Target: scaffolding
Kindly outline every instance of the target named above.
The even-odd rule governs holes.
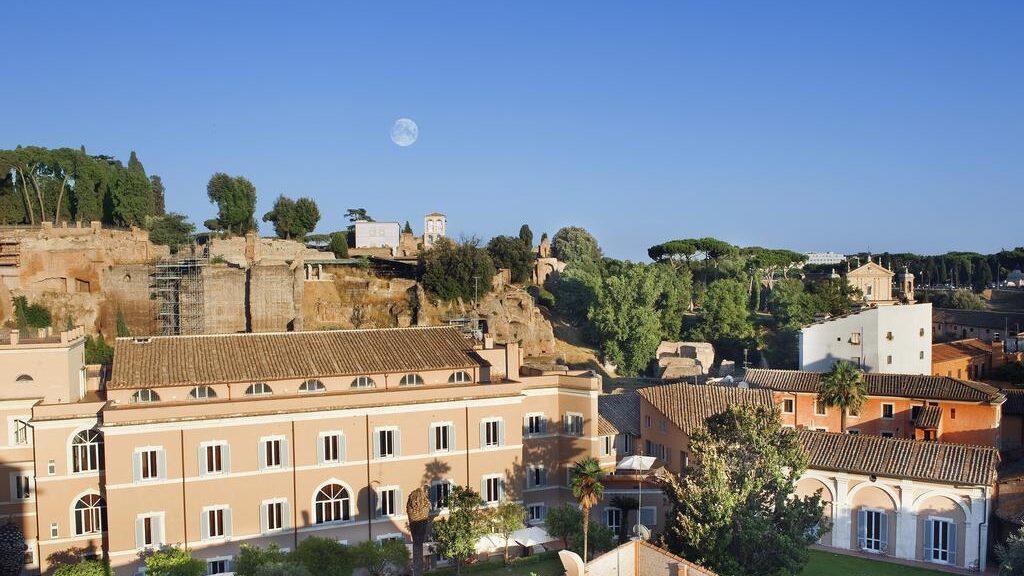
[[[158,319],[159,330],[162,335],[195,335],[204,333],[204,298],[202,270],[206,263],[206,259],[190,257],[172,260],[164,260],[156,263],[151,274],[151,297],[159,302]]]

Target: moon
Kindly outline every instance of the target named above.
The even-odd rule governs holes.
[[[418,126],[414,121],[408,118],[397,119],[391,129],[390,136],[392,141],[397,145],[401,147],[408,147],[415,143],[418,137]]]

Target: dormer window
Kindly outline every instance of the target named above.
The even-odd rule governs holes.
[[[23,384],[29,384],[35,381],[30,375],[26,374],[21,374],[15,379],[16,383]]]
[[[160,400],[159,395],[154,391],[150,389],[142,389],[135,392],[131,397],[130,402],[133,403],[143,403],[156,402]]]
[[[399,382],[399,386],[416,386],[423,385],[424,381],[422,377],[418,374],[414,373],[404,375]]]
[[[366,388],[375,388],[375,383],[373,379],[367,376],[361,376],[354,379],[351,384],[351,388],[357,388],[355,389]]]
[[[196,386],[191,389],[188,396],[190,400],[204,400],[216,398],[217,396],[216,392],[210,386],[200,385],[201,386]]]
[[[326,389],[325,385],[319,379],[311,379],[303,381],[299,388],[299,392],[308,393],[324,392]]]
[[[272,389],[265,383],[260,382],[251,385],[245,390],[244,395],[247,396],[268,396],[273,394]]]
[[[472,381],[472,377],[467,372],[463,371],[459,371],[452,374],[448,379],[448,383],[468,383]]]

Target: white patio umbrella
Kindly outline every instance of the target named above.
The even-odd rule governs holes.
[[[534,546],[544,544],[556,540],[542,528],[538,526],[527,527],[516,531],[511,534],[511,539],[522,546],[530,548]]]
[[[626,470],[631,470],[641,472],[649,471],[652,468],[656,458],[654,457],[638,455],[632,455],[621,460],[617,465],[617,469]],[[637,527],[635,531],[639,537],[643,534],[641,517],[642,515],[642,485],[643,477],[638,481],[638,498]]]

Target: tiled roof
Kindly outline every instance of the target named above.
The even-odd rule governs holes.
[[[983,383],[942,376],[876,373],[865,373],[864,378],[870,396],[878,396],[963,401],[996,402],[1001,400],[1002,395],[998,389]],[[822,373],[806,371],[767,369],[748,369],[742,379],[753,386],[784,392],[796,392],[817,393]]]
[[[615,548],[590,560],[586,566],[586,573],[590,576],[670,576],[681,574],[692,576],[718,576],[715,572],[700,566],[646,541],[640,540],[630,540]]]
[[[1012,333],[1019,329],[1024,331],[1024,312],[1005,312],[974,310],[965,310],[941,308],[933,308],[932,323],[953,324],[985,328],[1002,333],[1008,329]]]
[[[290,379],[465,368],[487,364],[473,351],[471,343],[456,329],[448,327],[353,330],[154,337],[144,339],[120,338],[115,341],[113,371],[108,387],[116,388],[134,388]]]
[[[927,405],[920,408],[915,424],[916,428],[927,429],[937,429],[941,423],[942,413],[942,408],[938,406]]]
[[[933,362],[942,362],[964,358],[970,358],[988,356],[992,355],[992,347],[981,340],[975,338],[962,340],[945,343],[933,344],[932,349],[932,356]]]
[[[732,386],[708,385],[699,385],[683,383],[645,387],[636,392],[667,416],[671,422],[689,435],[693,429],[703,425],[709,417],[725,411],[729,406],[737,404],[774,406],[771,391],[766,389],[751,389]]]
[[[640,433],[639,398],[635,391],[628,391],[623,393],[602,395],[598,399],[599,418],[598,425],[598,433],[603,436],[621,433],[639,437]]]
[[[869,435],[854,435],[803,430],[797,433],[808,456],[808,468],[956,484],[981,485],[989,486],[995,482],[999,456],[998,450],[994,448],[959,444],[886,438]]]
[[[1004,389],[1003,392],[1006,396],[1007,399],[1005,403],[1002,407],[1002,415],[1024,415],[1024,389]]]

